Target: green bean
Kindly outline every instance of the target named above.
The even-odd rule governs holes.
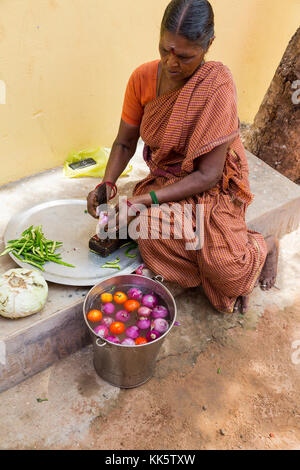
[[[132,244],[132,242],[128,242],[120,246],[120,248],[127,246]]]
[[[129,252],[135,248],[137,248],[137,246],[131,246],[126,250],[125,255],[128,257],[133,258],[137,256],[137,254],[133,255],[130,255]]]
[[[51,259],[52,262],[63,265],[69,267],[74,267],[76,266],[63,262],[63,261]]]
[[[109,265],[105,264],[100,267],[105,268],[117,269],[120,270],[121,269],[119,265]]]
[[[26,241],[23,245],[21,249],[18,251],[18,255],[20,255],[24,250],[26,246],[26,244],[29,242]]]
[[[119,263],[120,262],[120,258],[118,256],[115,261],[110,261],[112,262],[108,261],[104,264],[110,265],[114,265]]]
[[[12,254],[22,261],[37,267],[43,270],[42,266],[49,261],[70,267],[76,267],[68,263],[63,262],[61,254],[55,252],[59,247],[63,246],[63,242],[47,240],[42,231],[42,225],[35,227],[33,225],[23,231],[22,236],[18,239],[10,240],[4,250],[0,255],[1,256],[12,252]]]
[[[7,247],[0,255],[0,256],[4,256],[4,255],[9,253],[10,252],[14,250],[14,248],[12,247]]]
[[[39,264],[32,261],[26,260],[25,262],[36,267],[37,267],[43,271],[44,271],[46,270],[42,267],[43,266]]]

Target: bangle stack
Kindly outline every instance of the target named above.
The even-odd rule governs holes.
[[[108,185],[112,188],[114,192],[112,196],[111,196],[109,200],[114,198],[116,196],[117,192],[117,186],[113,183],[109,181],[105,181],[97,185],[95,189],[96,189],[103,184],[107,184]]]

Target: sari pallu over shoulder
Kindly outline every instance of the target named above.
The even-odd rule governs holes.
[[[178,180],[193,172],[195,160],[225,142],[229,144],[222,180],[216,187],[247,204],[251,202],[253,198],[249,188],[247,162],[245,152],[240,141],[240,122],[238,118],[236,90],[230,70],[220,62],[210,61],[201,66],[198,70],[181,89],[163,95],[148,103],[145,108],[141,126],[141,136],[145,143],[144,158],[150,170],[150,174],[143,182],[147,184],[153,182],[157,176],[165,177],[165,183],[170,184],[169,178]],[[135,194],[139,194],[139,185],[137,185]],[[146,185],[141,182],[141,189]]]

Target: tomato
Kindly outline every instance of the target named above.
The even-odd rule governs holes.
[[[101,300],[103,303],[107,303],[112,302],[113,297],[111,293],[103,293],[101,296]]]
[[[102,320],[103,315],[101,311],[96,309],[88,312],[87,317],[90,322],[98,322]]]
[[[140,303],[138,301],[134,300],[128,300],[124,302],[124,307],[127,311],[131,312],[138,309],[140,307]]]
[[[121,304],[127,301],[127,296],[123,292],[119,291],[115,293],[113,297],[114,301],[118,304]]]
[[[116,321],[117,322],[113,322],[110,326],[110,330],[112,334],[119,335],[123,333],[125,329],[125,327],[124,323]]]
[[[139,337],[135,340],[135,344],[138,345],[140,345],[148,343],[147,339],[143,337]]]

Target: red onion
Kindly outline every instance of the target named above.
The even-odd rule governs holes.
[[[142,304],[147,307],[150,308],[152,308],[156,306],[158,302],[157,297],[153,294],[147,294],[142,297]]]
[[[124,339],[123,340],[121,343],[123,345],[131,346],[135,346],[135,342],[134,339],[128,337]]]
[[[101,321],[101,324],[106,326],[108,329],[110,326],[114,321],[114,319],[112,317],[108,316],[107,317],[103,317]]]
[[[148,329],[150,327],[151,323],[149,319],[142,317],[140,317],[140,318],[136,324],[139,329],[144,330]]]
[[[101,211],[99,217],[99,223],[102,225],[106,225],[108,222],[108,213],[103,211]]]
[[[152,316],[154,319],[159,318],[164,318],[168,316],[168,312],[167,308],[161,305],[158,305],[154,307],[152,311]]]
[[[162,334],[166,332],[169,328],[169,324],[165,319],[161,318],[155,318],[151,323],[151,328],[158,332]]]
[[[140,289],[136,288],[131,288],[127,293],[128,299],[136,300],[139,301],[141,300],[143,296],[143,292]]]
[[[133,326],[128,327],[125,332],[128,337],[134,339],[136,339],[139,335],[139,328],[137,326],[133,325]]]
[[[115,309],[115,305],[113,303],[109,302],[109,303],[104,304],[102,308],[102,312],[107,315],[112,315],[114,313]]]
[[[108,336],[109,334],[108,328],[104,325],[98,325],[98,326],[94,328],[94,332],[99,336],[104,338]]]
[[[139,266],[135,272],[137,275],[143,275],[144,264],[143,264]]]
[[[112,342],[116,344],[120,344],[120,341],[118,337],[112,336],[107,336],[105,339],[108,341]]]
[[[150,308],[143,306],[142,306],[138,309],[137,314],[140,316],[145,317],[147,318],[151,316],[152,310]]]
[[[161,336],[161,335],[158,331],[154,330],[151,330],[147,333],[146,338],[149,342],[150,342],[155,340]]]
[[[125,310],[121,310],[116,313],[115,317],[117,321],[126,322],[130,320],[130,313]]]

